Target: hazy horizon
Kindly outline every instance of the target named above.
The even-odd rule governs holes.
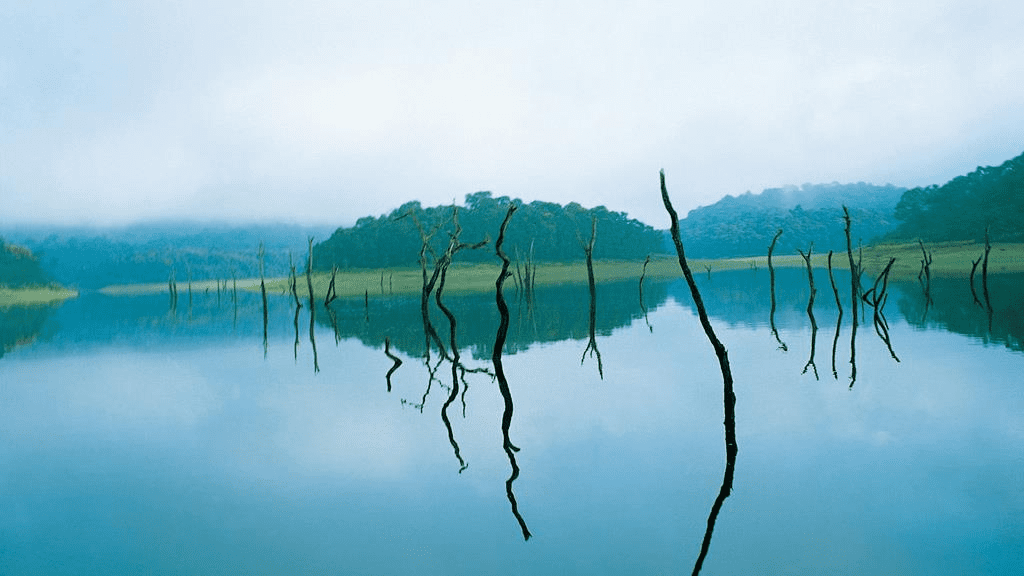
[[[0,7],[0,177],[1,225],[120,225],[168,220],[289,223],[342,226],[419,199],[426,206],[446,204],[482,190],[513,198],[608,207],[659,229],[669,225],[659,196],[658,171],[663,168],[680,215],[728,196],[805,183],[862,182],[911,188],[943,183],[980,166],[998,165],[1024,151],[1024,49],[1015,25],[1024,19],[1024,4],[1008,1],[891,2],[837,6],[802,0],[766,4],[737,0],[702,6],[652,2],[587,4],[547,2],[482,7],[468,2],[362,4],[195,2],[162,5],[55,1]]]

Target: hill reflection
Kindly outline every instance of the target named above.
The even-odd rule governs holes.
[[[194,347],[221,340],[261,340],[263,332],[260,294],[240,293],[237,305],[214,294],[195,293],[192,305],[168,309],[166,295],[118,297],[89,293],[54,307],[11,307],[0,309],[0,340],[4,354],[17,349],[32,349],[34,353],[106,345]],[[929,305],[917,282],[892,282],[886,315],[891,322],[902,317],[910,326],[954,332],[1017,351],[1024,351],[1024,301],[1020,297],[1024,283],[1023,274],[1002,274],[989,277],[992,313],[974,302],[967,279],[933,278]],[[776,330],[810,329],[807,311],[809,288],[805,269],[776,269],[775,290],[776,311],[771,317],[771,286],[767,270],[720,271],[696,277],[713,320],[737,327],[769,328],[773,319]],[[373,295],[335,300],[330,313],[317,313],[315,325],[333,331],[336,340],[355,338],[371,348],[382,348],[387,337],[392,349],[411,357],[423,357],[425,350],[419,295]],[[536,344],[569,340],[587,341],[590,334],[589,290],[586,283],[538,287],[532,303],[520,298],[515,290],[507,290],[510,318],[505,354],[514,354]],[[599,337],[644,318],[671,299],[683,307],[693,309],[684,281],[645,280],[642,303],[638,299],[636,280],[597,284],[596,289],[595,332]],[[500,319],[492,294],[454,294],[446,295],[446,303],[459,319],[457,336],[460,347],[477,359],[489,358]],[[269,338],[293,343],[296,335],[294,309],[287,294],[271,294]],[[818,298],[813,311],[818,323],[835,324],[840,314],[832,298]],[[814,269],[817,285],[828,285],[827,270]],[[836,283],[844,287],[849,275],[844,271],[836,271]],[[432,313],[444,317],[432,301]]]

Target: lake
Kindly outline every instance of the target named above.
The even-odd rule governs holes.
[[[0,574],[688,574],[693,570],[726,469],[722,377],[683,281],[645,281],[642,299],[637,281],[597,285],[592,325],[587,284],[539,288],[530,300],[505,287],[511,318],[501,360],[507,388],[496,379],[492,353],[500,320],[493,294],[443,296],[458,323],[453,350],[447,317],[432,303],[429,315],[446,355],[432,345],[428,359],[419,297],[379,293],[318,307],[314,318],[284,295],[272,294],[266,329],[258,294],[194,293],[190,305],[183,290],[173,310],[167,296],[110,297],[92,292],[56,307],[0,309]],[[866,307],[852,341],[848,275],[836,274],[845,314],[840,319],[826,271],[817,269],[813,321],[806,311],[809,292],[805,270],[777,269],[774,314],[768,272],[762,269],[697,275],[714,330],[728,349],[735,382],[737,455],[732,490],[716,517],[702,574],[1007,574],[1024,572],[1024,276],[990,277],[992,312],[974,302],[966,280],[934,279],[930,304],[917,283],[892,283],[880,326]]]

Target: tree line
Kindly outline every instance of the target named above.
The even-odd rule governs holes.
[[[5,286],[11,288],[18,288],[32,286],[44,286],[53,283],[53,279],[44,272],[37,257],[28,249],[18,245],[8,243],[0,236],[0,286]]]
[[[738,196],[727,196],[712,205],[691,210],[685,219],[680,220],[680,235],[691,258],[719,258],[762,255],[778,228],[787,231],[780,241],[780,253],[793,254],[797,248],[805,248],[812,243],[820,251],[845,250],[845,238],[841,226],[842,206],[849,206],[851,216],[857,224],[858,237],[866,243],[893,230],[897,224],[893,212],[905,189],[890,185],[880,186],[860,182],[853,184],[805,184],[801,187],[771,188],[759,194],[748,193]]]
[[[647,254],[664,252],[662,233],[622,212],[609,211],[604,205],[588,209],[575,202],[565,205],[539,201],[528,203],[505,196],[493,197],[491,192],[484,191],[466,195],[463,206],[446,206],[424,207],[417,201],[407,202],[386,215],[361,217],[354,226],[338,228],[331,237],[314,246],[314,269],[329,270],[336,265],[342,268],[367,268],[416,266],[423,243],[421,231],[434,232],[429,241],[429,249],[436,254],[442,254],[448,242],[453,210],[457,210],[462,239],[475,242],[488,238],[500,225],[510,205],[517,205],[516,226],[509,229],[504,240],[504,249],[512,259],[552,262],[579,261],[583,254],[583,247],[591,236],[592,223],[596,222],[599,236],[610,240],[595,244],[593,257],[599,259],[643,259]],[[459,260],[463,262],[494,262],[491,251],[469,251],[460,252]]]
[[[895,217],[901,224],[888,237],[893,240],[956,241],[967,240],[982,241],[988,229],[992,241],[1015,242],[1024,241],[1024,227],[1020,226],[1024,213],[1024,153],[995,167],[979,167],[969,174],[957,177],[942,185],[913,188],[905,193],[895,209]]]

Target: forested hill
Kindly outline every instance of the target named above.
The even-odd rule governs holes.
[[[597,233],[593,254],[594,258],[643,260],[647,254],[664,252],[662,233],[620,212],[610,211],[603,206],[587,209],[576,203],[566,205],[537,201],[528,204],[505,196],[494,198],[489,191],[466,195],[464,206],[458,208],[458,222],[461,227],[460,242],[475,243],[489,237],[492,242],[478,250],[462,250],[455,260],[466,262],[496,262],[493,244],[510,203],[519,206],[507,229],[504,250],[513,260],[519,253],[524,259],[532,248],[534,261],[558,262],[578,261],[584,258],[582,243],[590,241],[592,217],[597,219]],[[429,243],[435,254],[443,254],[453,229],[453,206],[424,207],[416,201],[404,204],[387,215],[360,218],[353,227],[337,229],[332,236],[314,248],[314,268],[327,271],[334,265],[344,268],[367,268],[417,265],[423,241],[417,220],[427,234],[435,231]]]
[[[52,283],[52,279],[43,271],[38,259],[26,248],[5,242],[4,238],[0,238],[0,286],[11,288],[20,288],[30,286],[44,286]]]
[[[941,186],[936,185],[908,190],[895,208],[895,217],[902,223],[889,237],[895,240],[911,240],[919,238],[927,241],[982,240],[987,226],[993,241],[1024,242],[1024,153],[996,167],[979,167],[969,174],[957,177]]]
[[[880,186],[860,182],[853,184],[819,184],[767,189],[760,194],[747,193],[738,197],[728,196],[712,205],[695,209],[680,221],[680,231],[688,256],[696,258],[715,258],[764,255],[776,231],[781,228],[784,232],[776,248],[778,254],[792,254],[799,248],[805,250],[813,242],[815,252],[846,250],[842,206],[849,207],[852,223],[852,239],[855,245],[860,239],[866,243],[893,230],[897,224],[893,213],[905,189],[890,185]]]

